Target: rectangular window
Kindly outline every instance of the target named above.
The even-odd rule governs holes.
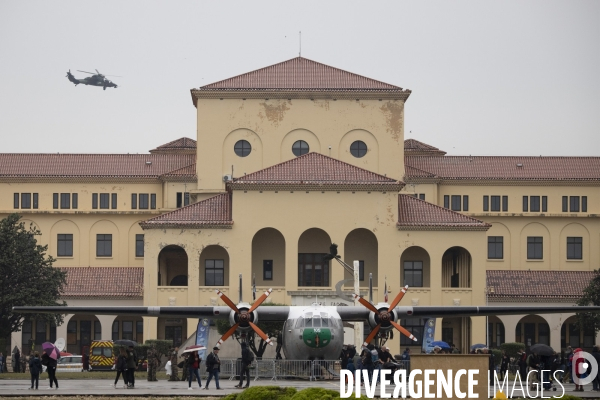
[[[53,193],[53,209],[58,209],[59,207],[59,194],[57,193]]]
[[[92,196],[92,209],[98,209],[98,195],[97,193],[93,193]]]
[[[579,204],[580,206],[579,196],[570,196],[569,201],[570,199],[570,212],[579,212]]]
[[[29,193],[22,193],[21,196],[21,208],[24,209],[30,209],[31,207],[31,194]]]
[[[14,193],[14,209],[19,209],[20,200],[20,196],[19,193]]]
[[[483,196],[483,211],[489,211],[489,196]]]
[[[562,211],[564,212],[568,212],[568,196],[563,196],[562,199]]]
[[[359,262],[359,281],[363,281],[365,280],[364,271],[364,262],[365,261],[361,260]]]
[[[60,196],[60,208],[63,209],[70,209],[70,193],[61,193]]]
[[[404,261],[404,285],[408,285],[410,287],[423,287],[423,261]]]
[[[273,278],[273,260],[263,260],[263,280],[272,280]]]
[[[329,286],[330,273],[329,272],[329,261],[323,261],[325,254],[319,253],[298,253],[298,277],[299,275],[298,284],[300,286]]]
[[[547,196],[542,196],[542,212],[547,212],[547,207],[548,201]]]
[[[100,209],[109,209],[109,193],[100,193]]]
[[[498,196],[491,196],[491,211],[494,212],[499,212],[501,209],[500,198],[502,197]]]
[[[456,211],[461,211],[461,196],[457,195],[452,195],[451,198],[451,210]]]
[[[543,259],[543,237],[527,237],[527,259]]]
[[[39,197],[38,193],[33,193],[33,209],[38,209],[38,203]]]
[[[567,237],[567,259],[582,260],[582,237]]]
[[[183,193],[181,192],[177,192],[176,197],[176,208],[181,208],[183,205]]]
[[[111,196],[111,209],[117,209],[117,193],[112,193]]]
[[[118,320],[114,320],[112,326],[112,341],[119,340],[119,322]]]
[[[141,343],[143,339],[143,321],[137,321],[136,324],[136,341],[140,342]]]
[[[150,197],[150,208],[152,209],[156,209],[156,194],[151,194]],[[187,197],[187,203],[184,205],[188,205],[189,201],[189,195],[190,194],[186,193]]]
[[[131,208],[133,209],[137,209],[137,194],[133,193],[131,196]]]
[[[144,234],[136,234],[136,248],[135,253],[136,257],[144,257]]]
[[[186,206],[190,204],[190,196],[189,192],[185,192],[184,195],[184,206]]]
[[[531,196],[530,199],[530,212],[539,212],[540,210],[540,196]]]
[[[165,340],[170,340],[173,342],[173,346],[176,347],[180,346],[182,342],[182,326],[165,326]]]
[[[463,195],[463,211],[468,211],[469,209],[469,196],[465,195],[464,197]]]
[[[99,321],[94,321],[94,336],[93,340],[101,340],[101,322]]]
[[[112,234],[97,234],[97,248],[96,257],[112,257]]]
[[[445,208],[449,209],[450,208],[449,201],[450,203],[450,199],[449,195],[444,195],[444,208]]]
[[[502,211],[504,212],[508,212],[508,196],[502,196]]]
[[[583,212],[587,212],[587,196],[582,196],[581,211]],[[35,206],[34,208],[36,208]]]
[[[528,212],[528,196],[523,196],[523,212]]]
[[[421,346],[424,334],[424,330],[426,319],[416,319],[413,318],[409,319],[402,319],[400,324],[412,334],[418,341],[414,341],[404,335],[400,335],[400,342],[401,346],[414,346],[416,345]]]
[[[205,286],[224,286],[224,259],[206,259],[205,262]]]
[[[425,201],[425,194],[419,194],[419,199]]]
[[[77,209],[78,207],[78,195],[77,193],[73,193],[72,196],[72,207],[73,209]]]
[[[67,345],[77,345],[77,322],[76,320],[72,320],[68,322],[67,327]]]
[[[57,257],[73,257],[73,234],[57,234],[57,242],[58,246],[57,251]]]
[[[488,259],[503,259],[503,236],[488,236]]]
[[[149,207],[149,195],[147,194],[139,194],[139,209],[148,209]]]
[[[127,340],[133,340],[133,321],[122,321],[122,339]]]

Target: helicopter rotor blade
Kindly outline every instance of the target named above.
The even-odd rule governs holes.
[[[273,344],[269,337],[260,329],[257,325],[250,321],[248,321],[249,324],[254,331],[268,344],[272,346]]]
[[[365,347],[374,339],[378,332],[381,326],[381,324],[378,324],[373,328],[371,332],[368,336],[363,344]]]
[[[96,75],[96,73],[87,72],[87,71],[78,70],[76,71],[81,72],[89,74]]]
[[[272,288],[269,288],[266,292],[257,299],[248,311],[250,313],[260,306],[267,297],[271,294],[272,290]]]
[[[218,347],[225,341],[238,329],[239,325],[239,323],[237,323],[228,330],[219,340],[216,345]]]
[[[234,311],[238,314],[240,313],[239,309],[237,307],[224,293],[217,289],[215,290],[219,297]]]

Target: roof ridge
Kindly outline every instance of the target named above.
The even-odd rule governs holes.
[[[410,194],[402,193],[400,193],[399,196],[404,196],[412,201],[415,201],[427,204],[428,206],[432,206],[437,209],[443,212],[449,212],[462,218],[465,218],[478,223],[485,223],[484,221],[480,220],[455,211],[438,205],[433,203],[430,203],[424,200],[422,200]]]

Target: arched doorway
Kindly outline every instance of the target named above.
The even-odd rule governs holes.
[[[158,286],[187,286],[188,266],[188,257],[186,252],[182,247],[175,245],[168,245],[161,250],[158,257]],[[176,285],[171,285],[175,277],[185,275],[185,285],[181,285],[182,281],[181,278],[175,281]]]
[[[84,354],[91,344],[92,340],[100,340],[102,336],[102,330],[101,323],[95,315],[89,314],[74,314],[69,320],[67,324],[67,337],[65,338],[66,346],[66,351],[76,354]]]
[[[229,256],[226,249],[219,245],[209,245],[203,249],[200,255],[200,261],[199,286],[218,286],[220,287],[229,286]]]
[[[442,258],[442,288],[471,288],[471,277],[472,259],[470,253],[464,248],[456,246],[446,250]]]
[[[329,248],[332,242],[328,234],[320,228],[311,228],[302,233],[298,242],[298,286],[305,287],[325,286],[326,287],[331,285],[330,280],[330,262],[322,260],[324,256],[329,253]]]
[[[492,316],[488,316],[488,326],[487,330],[488,338],[488,346],[494,348],[499,348],[501,344],[505,343],[505,328],[503,323],[498,317]]]
[[[454,344],[457,349],[463,354],[469,353],[471,344],[471,317],[452,317],[450,318],[443,318],[441,326],[442,334],[442,340],[451,345]]]
[[[524,343],[527,348],[537,343],[550,345],[550,328],[548,323],[542,316],[536,315],[527,315],[519,320],[515,328],[515,338],[517,343]]]
[[[368,287],[369,283],[369,274],[372,274],[374,287],[377,287],[378,277],[378,242],[376,237],[369,229],[359,228],[350,232],[346,237],[344,244],[344,253],[343,258],[348,264],[353,265],[354,260],[359,260],[359,274],[361,287]],[[345,271],[344,279],[351,279],[354,277],[349,273]],[[354,286],[350,283],[345,286]],[[383,296],[379,299],[383,302]]]
[[[593,329],[585,329],[580,327],[577,316],[573,315],[565,320],[561,327],[561,347],[565,348],[570,345],[574,349],[579,347],[589,352],[595,344],[595,333]]]
[[[252,270],[253,274],[256,278],[256,284],[259,286],[267,285],[272,286],[285,286],[285,240],[281,232],[273,228],[263,228],[254,235],[252,242]]]
[[[410,287],[430,287],[430,257],[428,253],[424,248],[417,246],[413,246],[404,250],[401,256],[400,263],[401,272],[400,277],[400,281],[401,287],[407,285]]]
[[[187,338],[187,318],[164,318],[160,317],[162,318],[158,318],[157,324],[158,334],[158,339],[163,340],[173,340],[173,347],[179,347]]]

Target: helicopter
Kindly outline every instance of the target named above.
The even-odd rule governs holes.
[[[77,86],[79,84],[98,86],[102,86],[105,91],[107,87],[113,87],[117,89],[118,85],[109,80],[102,74],[96,69],[96,74],[90,72],[78,70],[78,72],[81,72],[93,75],[82,79],[78,79],[74,77],[70,70],[67,73],[66,77]]]

